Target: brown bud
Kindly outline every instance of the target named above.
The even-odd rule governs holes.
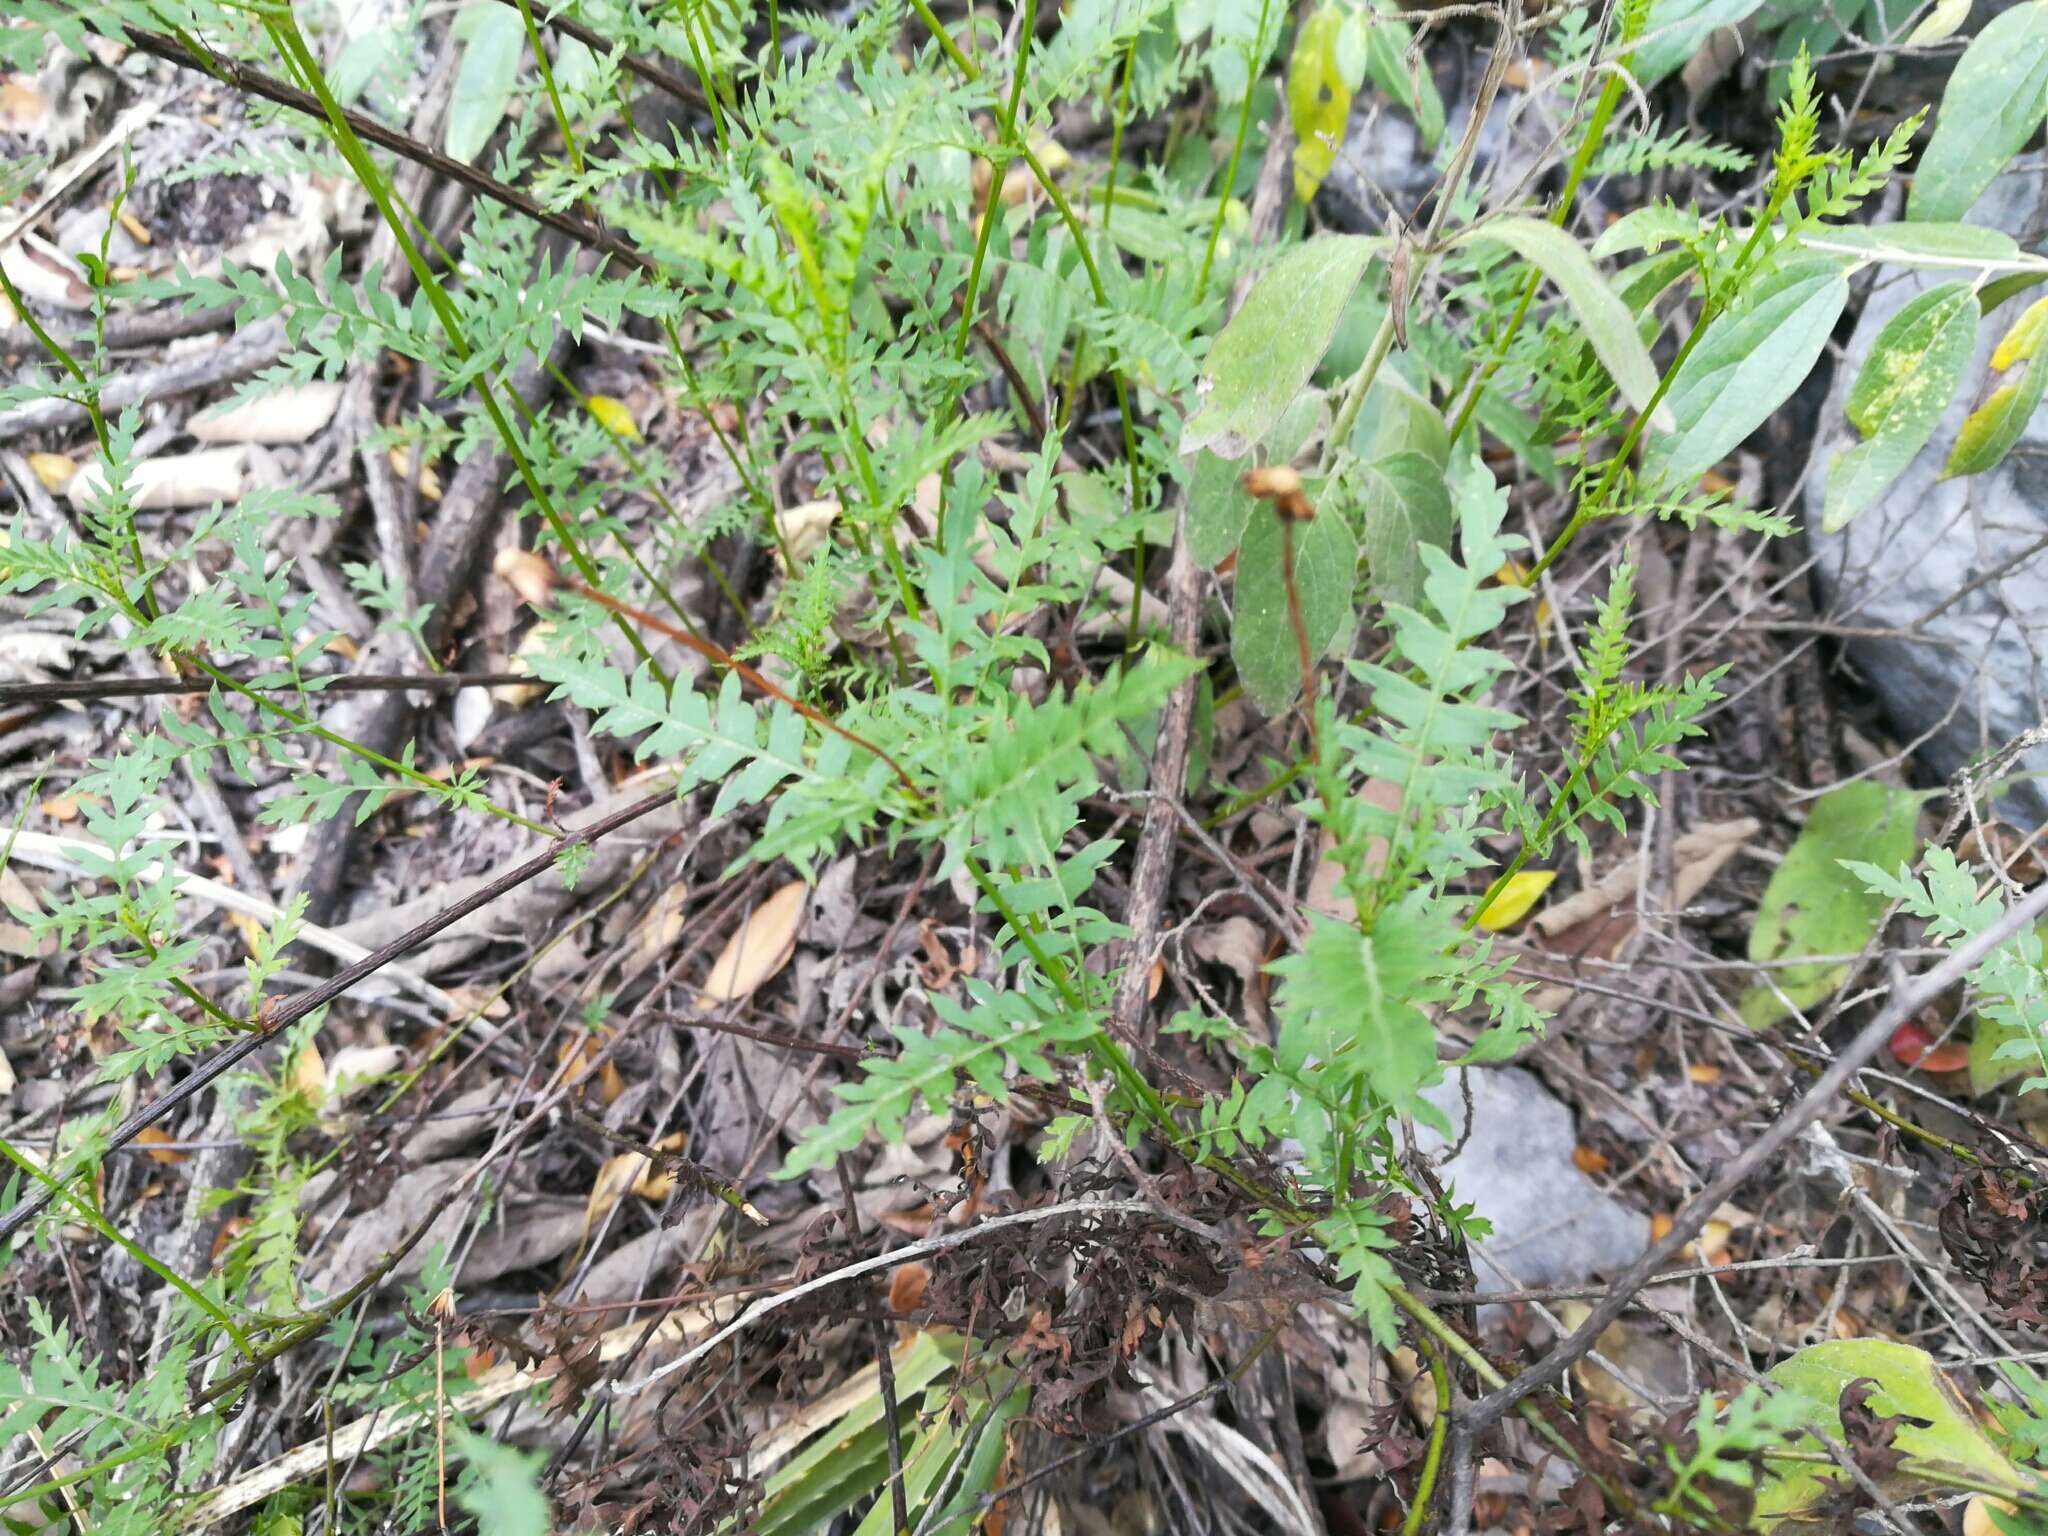
[[[1304,522],[1314,519],[1314,510],[1303,492],[1301,478],[1296,471],[1286,465],[1272,465],[1252,469],[1244,476],[1242,482],[1244,489],[1256,498],[1272,503],[1279,514],[1290,521]]]

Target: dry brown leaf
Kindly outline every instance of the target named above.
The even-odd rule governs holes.
[[[590,1235],[609,1212],[652,1171],[652,1162],[644,1153],[628,1151],[610,1157],[601,1165],[586,1202],[583,1226],[583,1242],[587,1244]]]
[[[68,455],[48,452],[37,452],[28,454],[27,461],[32,471],[45,489],[53,494],[62,494],[78,471],[78,465]]]
[[[581,1035],[564,1041],[557,1053],[557,1066],[565,1072],[566,1082],[572,1086],[588,1076],[602,1046],[602,1040],[596,1035]],[[623,1080],[614,1063],[608,1057],[598,1069],[597,1091],[601,1103],[608,1106],[617,1099],[624,1090]]]
[[[626,941],[627,949],[623,964],[626,975],[631,976],[670,952],[680,937],[686,922],[690,892],[686,885],[679,882],[665,888],[635,924]]]
[[[413,477],[413,464],[415,449],[407,445],[395,445],[389,451],[389,463],[401,484],[409,483]],[[435,462],[425,461],[419,470],[418,485],[420,496],[429,502],[439,502],[442,496],[442,488]]]
[[[650,1202],[659,1203],[667,1199],[675,1188],[676,1178],[673,1172],[663,1167],[653,1166],[644,1170],[632,1185],[632,1193]],[[681,1153],[687,1146],[689,1138],[685,1132],[677,1131],[659,1140],[655,1145],[658,1150]]]
[[[839,502],[831,498],[801,502],[777,514],[776,522],[787,557],[794,564],[803,564],[824,545],[841,510]]]
[[[534,607],[544,607],[557,583],[556,573],[548,561],[531,551],[509,548],[500,551],[493,561],[493,573],[511,587],[523,601]]]
[[[1329,857],[1336,844],[1332,833],[1325,831],[1319,840],[1317,865],[1312,873],[1305,903],[1309,910],[1345,923],[1356,921],[1356,905],[1339,886],[1345,871]],[[1402,789],[1389,781],[1374,778],[1366,780],[1355,796],[1360,803],[1376,807],[1391,814],[1399,810]],[[1384,840],[1374,838],[1368,845],[1362,871],[1368,876],[1376,876],[1384,866],[1387,848]]]
[[[150,1126],[138,1132],[135,1139],[150,1160],[159,1164],[174,1165],[189,1160],[190,1153],[174,1146],[172,1136],[160,1127]]]
[[[292,1063],[289,1079],[289,1087],[316,1105],[323,1102],[326,1093],[327,1077],[325,1063],[316,1045],[309,1041]]]
[[[196,414],[186,428],[196,440],[207,443],[248,443],[283,445],[303,443],[328,424],[338,407],[343,388],[339,382],[317,381],[283,387],[254,398],[227,403]]]
[[[912,1262],[898,1266],[891,1274],[888,1296],[889,1311],[896,1313],[907,1313],[921,1306],[928,1288],[930,1273],[925,1264]]]
[[[163,510],[210,506],[217,502],[237,502],[248,485],[248,450],[243,445],[154,458],[129,466],[128,487],[133,506],[141,510]],[[82,466],[66,487],[65,496],[76,507],[105,494],[107,482],[102,465],[95,463]]]
[[[791,960],[806,910],[810,887],[804,881],[793,881],[779,888],[743,919],[713,963],[699,998],[699,1006],[707,1008],[746,998],[781,971]]]

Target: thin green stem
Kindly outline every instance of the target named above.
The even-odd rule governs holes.
[[[1408,1513],[1402,1525],[1402,1536],[1418,1536],[1427,1513],[1440,1470],[1451,1410],[1450,1385],[1441,1350],[1431,1337],[1424,1345],[1435,1395],[1435,1410],[1425,1457]]]
[[[112,1225],[96,1207],[0,1137],[0,1154],[62,1201],[70,1205],[79,1218],[141,1265],[180,1293],[221,1326],[245,1358],[254,1361],[256,1352],[248,1337],[222,1307]]]
[[[1624,92],[1624,72],[1630,60],[1626,55],[1618,68],[1608,73],[1584,136],[1568,170],[1568,178],[1549,221],[1561,228],[1567,222],[1579,188]],[[1498,343],[1491,350],[1492,354],[1463,391],[1461,403],[1449,432],[1454,443],[1469,422],[1488,381],[1504,363],[1541,282],[1541,273],[1532,266],[1524,282],[1517,304]]]
[[[1223,180],[1217,191],[1217,204],[1200,266],[1195,301],[1198,307],[1205,298],[1226,213],[1235,187],[1244,149],[1247,141],[1254,94],[1249,79],[1240,108],[1231,153]],[[1255,60],[1262,60],[1266,50],[1272,0],[1261,0],[1260,18],[1254,44]],[[1248,69],[1248,77],[1256,74],[1256,68]]]
[[[585,169],[582,153],[561,98],[549,58],[528,0],[516,0],[558,129],[562,136],[566,152],[576,173],[581,176]]]

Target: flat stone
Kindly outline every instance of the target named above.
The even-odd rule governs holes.
[[[1453,1128],[1452,1141],[1418,1125],[1417,1146],[1432,1155],[1456,1143],[1466,1130],[1465,1083],[1470,1085],[1472,1132],[1457,1155],[1438,1164],[1456,1202],[1472,1205],[1494,1227],[1491,1237],[1472,1246],[1478,1289],[1487,1292],[1575,1284],[1619,1271],[1643,1252],[1650,1242],[1649,1219],[1605,1193],[1572,1160],[1576,1139],[1571,1112],[1529,1072],[1511,1068],[1461,1068],[1423,1096],[1445,1113]]]

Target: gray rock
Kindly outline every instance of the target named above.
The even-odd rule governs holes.
[[[1835,536],[1817,531],[1829,460],[1857,440],[1842,410],[1849,390],[1881,327],[1913,296],[1956,273],[1901,272],[1887,268],[1870,294],[1833,383],[1804,483],[1809,532],[1828,622],[1864,629],[1909,630],[1910,636],[1851,639],[1848,650],[1885,705],[1895,731],[1942,777],[2048,718],[2048,413],[2038,411],[2004,463],[1989,473],[1941,483],[1938,477],[1965,415],[1985,397],[1989,358],[1999,338],[2040,289],[2008,301],[1986,318],[1965,384],[1927,447],[1884,497]],[[2000,177],[1967,220],[2004,230],[2033,248],[2048,225],[2048,180],[2031,172]],[[2035,781],[2014,780],[2024,819],[2048,819],[2048,790]],[[2027,769],[2048,772],[2048,749],[2025,758]]]
[[[1619,1271],[1641,1254],[1650,1242],[1648,1218],[1605,1193],[1571,1160],[1576,1142],[1571,1113],[1531,1073],[1515,1068],[1465,1068],[1452,1072],[1445,1083],[1423,1095],[1451,1120],[1454,1141],[1418,1126],[1417,1142],[1423,1151],[1434,1154],[1462,1137],[1468,1120],[1461,1083],[1470,1084],[1472,1133],[1456,1156],[1441,1162],[1441,1171],[1456,1201],[1470,1204],[1493,1225],[1492,1236],[1472,1248],[1479,1289],[1491,1292],[1538,1286],[1571,1285]]]

